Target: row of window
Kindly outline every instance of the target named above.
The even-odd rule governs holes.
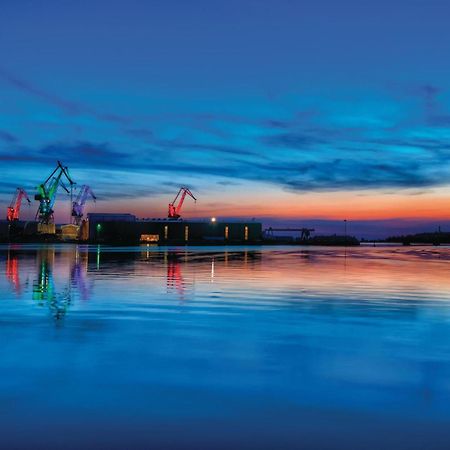
[[[142,235],[140,240],[144,240],[150,242],[154,242],[159,240],[159,236],[157,235]],[[189,241],[189,226],[185,226],[184,233],[184,237],[185,241]],[[164,239],[167,240],[169,236],[169,228],[167,224],[165,227],[164,225]],[[244,231],[244,240],[247,241],[249,237],[249,230],[248,226],[245,226]],[[225,240],[229,240],[229,227],[225,226],[224,232],[224,236]]]

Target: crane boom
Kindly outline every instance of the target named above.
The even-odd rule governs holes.
[[[25,197],[29,205],[31,202],[26,192],[23,188],[18,187],[9,206],[7,210],[7,220],[11,222],[19,220],[22,201]]]
[[[38,192],[35,196],[35,200],[40,202],[38,210],[35,217],[38,218],[40,223],[48,224],[53,222],[53,209],[56,198],[56,195],[59,185],[68,193],[70,193],[69,189],[63,184],[62,179],[63,175],[69,183],[70,187],[71,187],[75,184],[69,175],[67,167],[64,167],[59,160],[56,167],[45,181],[37,187]]]
[[[168,215],[168,219],[178,220],[181,216],[181,211],[186,195],[189,195],[196,203],[196,199],[190,190],[186,187],[181,187],[178,192],[173,201],[169,204]],[[178,205],[176,203],[179,198]]]
[[[78,226],[80,224],[83,218],[84,212],[84,207],[87,200],[90,196],[95,203],[96,197],[93,192],[91,188],[87,185],[82,185],[76,199],[72,204],[72,217],[74,217],[74,221]]]

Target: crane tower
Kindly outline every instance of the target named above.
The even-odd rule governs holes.
[[[72,206],[72,216],[76,225],[80,225],[83,219],[84,211],[85,204],[89,197],[91,197],[95,203],[96,197],[93,192],[91,188],[87,185],[82,185],[78,194],[75,201],[73,201]]]
[[[186,187],[181,187],[173,201],[169,204],[168,211],[168,218],[172,220],[178,220],[181,216],[181,211],[186,195],[189,195],[196,203],[196,199],[190,190]]]
[[[22,201],[25,198],[30,206],[31,202],[26,192],[23,188],[18,187],[9,206],[7,210],[7,221],[11,222],[19,220]]]
[[[58,188],[61,186],[67,193],[71,193],[73,185],[75,184],[69,175],[67,166],[65,168],[59,160],[56,167],[44,182],[37,187],[38,192],[35,196],[35,200],[39,201],[39,207],[35,218],[38,219],[40,224],[48,225],[54,223],[53,210],[54,205]],[[66,179],[70,186],[70,192],[69,190],[62,181],[63,176]]]

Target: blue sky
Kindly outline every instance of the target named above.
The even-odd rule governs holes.
[[[267,223],[338,223],[342,219],[373,222],[364,229],[370,234],[382,233],[384,227],[420,229],[449,223],[450,127],[450,53],[449,2],[443,1],[193,1],[0,1],[0,158],[1,162],[0,199],[6,205],[18,184],[30,191],[51,171],[57,158],[69,166],[76,182],[90,184],[99,199],[95,208],[102,211],[129,211],[147,217],[163,216],[179,185],[188,184],[200,199],[197,205],[186,204],[186,215],[259,217]],[[59,217],[63,221],[68,208],[61,194]]]

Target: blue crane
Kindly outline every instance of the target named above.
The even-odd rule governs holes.
[[[87,200],[90,196],[95,203],[96,197],[93,192],[91,188],[87,185],[82,185],[78,194],[75,200],[72,204],[72,217],[74,218],[75,224],[80,225],[83,218],[84,212],[84,207]]]

